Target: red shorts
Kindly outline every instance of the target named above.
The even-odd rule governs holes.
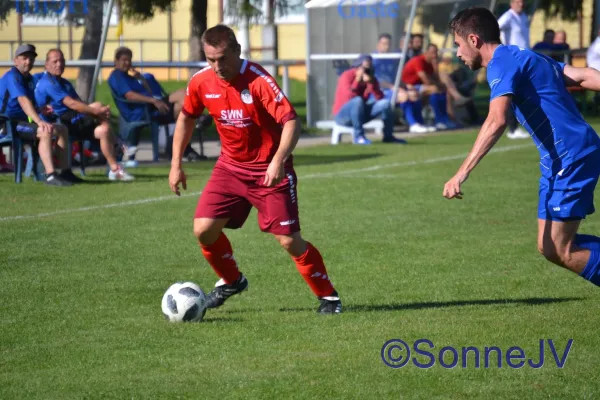
[[[229,218],[226,228],[234,229],[241,228],[246,220],[253,206],[258,210],[258,221],[261,231],[276,234],[288,235],[300,231],[298,204],[297,197],[297,181],[296,174],[293,168],[286,168],[283,180],[277,185],[273,187],[267,187],[262,185],[266,171],[252,171],[244,170],[234,167],[229,167],[218,161],[215,166],[210,178],[202,192],[193,218],[210,218],[214,219]]]

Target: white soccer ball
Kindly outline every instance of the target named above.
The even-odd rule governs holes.
[[[202,320],[206,311],[206,296],[202,289],[196,284],[192,282],[177,282],[169,287],[162,298],[162,311],[166,319],[172,322],[198,322]]]

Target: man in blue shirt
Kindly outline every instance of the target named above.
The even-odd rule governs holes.
[[[594,212],[593,195],[600,173],[600,138],[580,114],[573,99],[567,91],[566,86],[579,86],[592,90],[600,90],[600,72],[589,68],[577,68],[557,62],[546,56],[515,46],[501,45],[499,27],[490,11],[484,8],[469,8],[458,13],[449,24],[458,48],[457,56],[470,68],[474,70],[487,66],[487,77],[491,90],[491,98],[489,112],[471,151],[456,174],[445,185],[443,194],[447,199],[464,197],[460,187],[467,179],[470,173],[501,136],[506,128],[506,117],[511,107],[519,122],[527,129],[540,153],[540,177],[538,212],[538,250],[550,261],[572,271],[600,287],[600,237],[577,234],[581,219]]]
[[[126,47],[119,47],[115,53],[115,68],[109,76],[108,83],[114,93],[120,98],[141,103],[145,103],[152,107],[151,112],[152,119],[161,124],[170,124],[175,123],[182,108],[185,95],[185,89],[178,90],[165,97],[161,95],[154,95],[151,87],[142,75],[132,67],[132,51]],[[120,103],[116,103],[123,117],[128,121],[135,121],[143,119],[146,106],[142,104]],[[200,159],[200,155],[195,152],[189,145],[185,152],[186,157],[191,160],[195,160]],[[137,144],[137,138],[131,138],[133,145]]]
[[[0,114],[4,114],[16,122],[12,132],[25,140],[36,140],[38,144],[38,152],[46,173],[46,184],[54,186],[71,186],[73,174],[68,166],[68,154],[66,148],[68,141],[68,131],[63,127],[45,122],[40,112],[49,111],[45,109],[38,109],[35,102],[34,89],[35,85],[30,72],[33,67],[37,54],[33,45],[23,44],[18,47],[15,53],[14,66],[4,74],[0,81]],[[52,153],[52,137],[57,137],[57,156],[63,169],[59,176],[56,172],[53,164]]]
[[[130,181],[135,179],[123,170],[117,162],[114,152],[114,144],[110,126],[110,108],[98,102],[88,105],[81,100],[71,83],[62,77],[65,67],[64,55],[60,49],[50,49],[46,55],[45,72],[38,82],[35,91],[37,105],[50,106],[54,113],[68,129],[71,135],[81,139],[99,139],[101,150],[110,168],[108,175],[110,181]]]

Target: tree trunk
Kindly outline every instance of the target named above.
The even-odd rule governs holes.
[[[192,0],[191,11],[191,25],[190,44],[189,61],[204,61],[206,60],[204,52],[202,50],[201,41],[201,37],[207,28],[207,0]],[[190,75],[196,72],[199,68],[190,68]]]
[[[97,59],[102,34],[103,16],[103,1],[94,1],[88,3],[88,13],[85,17],[84,22],[85,29],[79,59]],[[87,99],[89,95],[91,88],[94,72],[94,66],[88,67],[80,67],[79,74],[77,81],[76,88],[79,96],[83,99]]]

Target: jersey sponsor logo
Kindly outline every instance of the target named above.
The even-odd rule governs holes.
[[[231,120],[241,120],[243,117],[243,110],[239,109],[235,109],[237,110],[221,110],[221,117],[222,119]]]
[[[253,102],[252,96],[251,95],[248,89],[244,89],[241,93],[241,100],[246,104],[252,104]]]
[[[205,97],[209,99],[217,99],[221,97],[221,94],[205,94]]]
[[[243,109],[236,109],[232,110],[228,109],[229,110],[221,110],[220,117],[218,120],[222,126],[232,126],[238,128],[245,128],[253,125],[252,117],[244,117]]]

